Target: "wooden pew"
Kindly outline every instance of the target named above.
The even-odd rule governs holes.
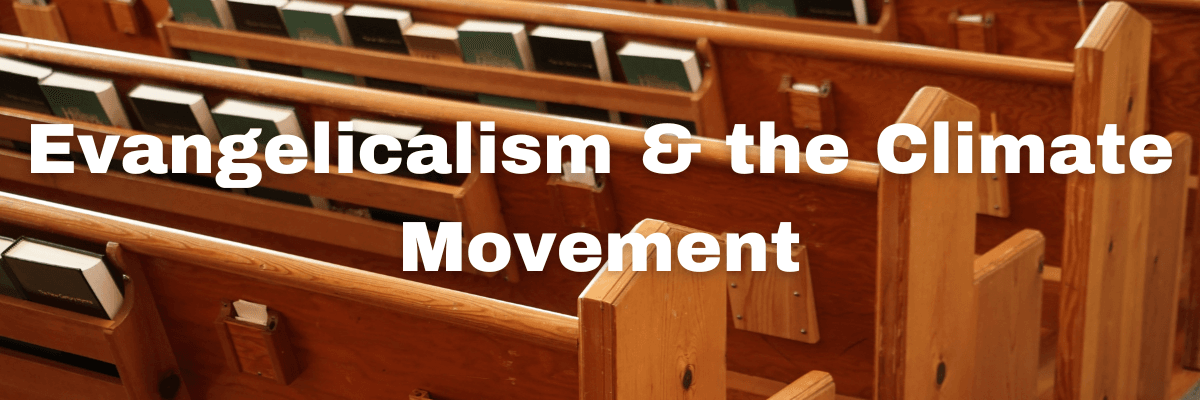
[[[811,346],[783,340],[774,341],[789,354],[805,355],[790,362],[802,362],[801,369],[827,365],[838,376],[844,376],[850,387],[871,387],[874,373],[869,369],[875,359],[890,366],[880,380],[897,393],[883,395],[887,398],[919,396],[922,391],[970,391],[973,346],[970,342],[973,326],[935,321],[939,312],[971,317],[971,301],[970,243],[976,193],[972,185],[958,185],[956,206],[931,209],[910,195],[927,193],[950,178],[974,183],[975,176],[936,176],[928,172],[911,176],[880,175],[878,168],[855,161],[846,173],[829,176],[809,172],[788,178],[795,180],[789,193],[808,193],[810,205],[839,204],[839,210],[854,211],[846,207],[864,208],[847,216],[871,215],[879,211],[883,217],[876,225],[856,228],[825,218],[811,218],[812,223],[798,228],[811,250],[807,254],[815,286],[839,282],[840,292],[820,291],[813,294],[822,315],[823,339]],[[150,275],[156,289],[161,287],[165,324],[170,335],[179,335],[189,342],[204,341],[194,330],[193,314],[204,314],[205,302],[197,297],[210,298],[214,314],[220,301],[249,296],[240,293],[261,293],[249,299],[273,306],[288,317],[294,343],[301,347],[306,337],[321,342],[335,341],[329,334],[300,335],[302,320],[314,318],[330,296],[341,298],[381,289],[374,280],[395,281],[375,274],[341,268],[335,270],[344,278],[312,280],[314,266],[255,254],[225,261],[238,273],[206,269],[198,265],[214,265],[214,261],[200,261],[202,247],[177,233],[133,234],[126,235],[169,244],[170,257],[188,257],[186,265],[160,269]],[[974,109],[938,89],[922,91],[910,112],[928,118],[944,112],[969,112]],[[753,343],[772,339],[749,332],[733,331],[742,342],[729,344],[731,366],[744,366],[746,361],[762,361]],[[176,348],[177,355],[198,370],[220,369],[219,350],[199,345],[194,352]],[[399,346],[368,332],[345,333],[341,330],[356,324],[348,320],[332,329],[365,342],[357,346]],[[123,233],[132,222],[89,224],[76,222],[78,230],[54,233],[84,235],[84,229],[105,229],[105,234]],[[962,281],[935,299],[923,295],[929,292],[912,290],[940,278]],[[5,220],[25,221],[36,226],[58,226],[52,219],[27,211],[4,214]],[[297,287],[325,294],[317,297],[272,294],[270,287]],[[943,383],[935,388],[936,365],[907,361],[908,357],[924,358],[936,355],[943,366]],[[238,274],[279,277],[270,285],[237,279]],[[535,344],[563,344],[565,340],[537,330]],[[321,393],[342,388],[345,384],[325,381],[306,388]],[[846,345],[879,341],[878,350],[846,352]],[[500,334],[515,337],[518,323],[504,319]],[[856,304],[839,304],[844,296],[880,299]],[[202,375],[196,386],[224,382],[221,377]],[[214,289],[202,282],[231,280],[239,283]],[[436,289],[409,283],[404,288],[417,294]],[[149,256],[160,256],[128,242],[111,238]],[[471,324],[481,324],[485,317],[473,314],[454,318],[469,318]],[[878,182],[879,190],[862,190],[860,182]],[[400,307],[394,293],[388,299],[372,299]],[[543,351],[520,345],[524,353],[538,355]],[[438,335],[458,341],[470,339],[455,334]],[[929,335],[938,332],[936,341],[915,340]],[[465,305],[483,301],[473,298],[458,300]],[[372,314],[362,317],[369,322],[383,317]],[[539,326],[560,326],[560,322],[541,322]],[[238,245],[221,250],[239,254]],[[788,356],[781,354],[775,363],[788,362]],[[366,352],[368,347],[357,347],[349,353]],[[932,120],[905,120],[928,125]],[[59,218],[80,218],[67,212]],[[873,180],[861,177],[873,170]],[[946,223],[946,218],[955,218],[961,223]],[[819,267],[834,264],[841,266],[836,269]],[[509,310],[505,315],[529,313]],[[410,323],[409,329],[427,329]],[[436,394],[441,388],[424,388]],[[405,347],[404,351],[428,352]],[[812,210],[814,217],[824,209]],[[898,337],[911,341],[890,341]],[[762,185],[778,190],[778,185]],[[906,293],[922,293],[910,298]],[[824,199],[810,198],[819,193]],[[540,390],[553,390],[553,384]]]
[[[806,40],[797,40],[794,45],[766,44],[766,31],[728,27],[711,28],[712,36],[730,44],[724,51],[717,39],[710,39],[718,59],[725,54],[745,53],[747,48],[768,48],[754,54],[765,54],[770,57],[732,58],[744,64],[749,61],[765,65],[774,71],[763,74],[748,74],[754,77],[769,76],[795,64],[803,64],[814,68],[803,68],[815,74],[831,74],[833,70],[846,71],[881,71],[884,67],[872,63],[885,63],[899,66],[892,68],[905,83],[896,86],[913,85],[922,80],[930,80],[948,83],[980,99],[979,104],[1001,104],[1006,110],[1019,110],[1015,115],[1035,115],[1045,117],[1041,124],[1023,125],[1005,133],[1015,134],[1034,133],[1048,138],[1059,133],[1052,133],[1069,119],[1058,119],[1057,114],[1063,114],[1061,105],[1070,103],[1061,99],[1069,97],[1061,79],[1062,73],[1077,66],[1063,63],[1025,63],[1015,67],[1000,65],[1019,61],[1009,57],[981,56],[977,59],[941,66],[933,65],[960,53],[929,49],[910,49],[885,44],[831,40],[825,42],[845,45],[839,48],[823,45],[817,46]],[[1064,183],[1050,184],[1014,177],[1009,186],[1014,209],[1025,210],[1005,218],[982,217],[978,247],[987,248],[1005,239],[1011,234],[1030,227],[1043,231],[1054,244],[1061,240],[1063,227],[1054,223],[1055,210],[1062,208],[1061,199],[1066,196],[1053,189],[1047,191],[1045,187],[1065,187]],[[864,108],[868,104],[875,108],[896,106],[890,99],[898,98],[888,87],[888,93],[880,93],[877,83],[861,77],[873,74],[860,74],[858,78],[842,72],[836,72],[857,85],[861,91],[856,97],[868,93],[876,94],[867,101],[860,101],[868,97],[859,97],[855,101],[845,100],[839,101],[838,110],[855,109],[873,118],[859,118],[841,117],[838,125],[848,132],[876,132],[884,121],[873,117],[884,113]],[[618,217],[624,226],[631,224],[629,215],[641,216],[670,213],[658,210],[648,210],[652,196],[644,196],[656,192],[648,191],[643,193],[626,195],[618,203],[624,205]],[[1043,104],[1018,96],[994,96],[990,91],[1000,87],[1006,90],[1022,88],[1030,89],[1025,93],[1035,93],[1040,100],[1055,99]],[[860,149],[868,148],[868,141],[856,135],[850,136],[852,156],[870,159],[874,156]],[[648,32],[646,27],[629,27],[643,17],[633,16],[626,19],[609,18],[618,29]],[[726,112],[733,107],[740,107],[742,117],[773,108],[760,106],[756,111],[740,105],[731,105],[726,99]],[[680,21],[666,21],[667,26],[692,27],[691,31],[684,30],[684,36],[698,32],[697,24]],[[757,89],[755,85],[736,85],[726,82],[719,86],[738,88],[737,95],[742,96]],[[122,65],[123,68],[132,68],[136,74],[155,75],[154,68]],[[703,222],[715,226],[711,231],[726,231],[732,223],[723,221]],[[796,132],[801,139],[811,134],[783,124],[779,130]],[[1024,79],[1058,82],[1050,85],[1015,82]],[[626,182],[637,182],[637,172],[624,173]],[[680,218],[697,220],[696,214],[676,211]],[[778,34],[785,38],[816,39],[812,36]],[[1057,257],[1058,248],[1047,248],[1047,257]],[[507,187],[533,188],[531,181]],[[545,197],[521,195],[514,198],[525,199],[538,198],[545,201]],[[826,60],[830,57],[849,59],[840,63]],[[1002,76],[1001,79],[980,78],[976,75]],[[880,53],[872,54],[862,50],[887,50]],[[793,378],[781,374],[777,379],[785,381]],[[566,17],[560,16],[560,20],[570,20],[571,13],[566,13]],[[923,70],[924,74],[912,73],[912,69]],[[856,115],[853,110],[838,115]],[[770,63],[771,59],[792,61]],[[850,103],[852,107],[843,107],[842,101]],[[635,149],[639,147],[631,143],[627,148]],[[850,129],[844,120],[851,120]],[[509,184],[520,180],[510,178]],[[734,38],[734,33],[745,34]],[[857,139],[861,145],[853,145]],[[1062,179],[1054,176],[1046,179]],[[785,96],[777,93],[776,98]],[[906,78],[916,76],[911,81]],[[713,206],[707,203],[704,208]],[[991,226],[999,229],[986,229]]]
[[[385,397],[412,391],[417,398],[448,400],[475,398],[724,398],[725,386],[721,294],[725,285],[723,266],[706,273],[688,273],[675,261],[675,272],[601,271],[579,299],[579,318],[384,276],[0,192],[0,230],[15,232],[98,246],[106,239],[109,263],[131,275],[127,282],[143,297],[128,297],[125,316],[148,322],[123,329],[126,334],[143,337],[162,324],[172,346],[154,354],[174,359],[165,370],[188,384],[178,398],[283,398],[344,398]],[[280,320],[273,335],[288,334],[299,372],[288,384],[229,367],[219,339],[227,325],[211,323],[231,298],[265,303]],[[834,385],[828,373],[811,372],[778,394],[780,399],[829,399]],[[39,323],[17,329],[5,326],[4,335],[86,354],[93,349],[86,344],[37,336],[50,328]],[[664,232],[672,239],[672,252],[681,236],[698,231],[658,221],[645,221],[634,230],[644,234]],[[81,317],[18,300],[6,300],[0,306],[3,314],[46,311],[65,319]],[[92,388],[71,381],[59,381],[64,397],[80,396]],[[61,376],[73,370],[41,362],[42,368],[31,372]],[[158,393],[139,386],[124,398],[147,399]],[[252,348],[236,348],[234,358],[254,354]],[[673,295],[671,302],[649,301],[666,293]],[[654,271],[656,257],[652,251],[646,261]],[[0,385],[17,384],[7,373]]]
[[[880,269],[876,256],[884,244],[892,253],[891,263],[911,262],[902,243],[878,242],[882,231],[889,240],[927,231],[922,226],[890,227],[870,220],[885,204],[892,224],[908,221],[894,205],[921,203],[879,196],[909,196],[901,190],[906,178],[889,179],[887,189],[881,191],[878,165],[853,161],[844,173],[826,176],[805,170],[800,174],[739,176],[728,172],[729,149],[709,139],[690,139],[704,148],[691,170],[666,180],[644,170],[639,153],[645,149],[639,131],[614,126],[570,123],[559,119],[403,95],[247,73],[178,62],[91,51],[82,48],[15,39],[13,54],[53,64],[120,72],[124,76],[137,76],[229,91],[245,90],[246,77],[255,77],[255,94],[289,101],[314,102],[320,105],[447,124],[464,114],[537,136],[573,132],[585,135],[603,134],[614,146],[614,170],[605,186],[614,196],[618,226],[630,226],[644,218],[674,220],[714,232],[772,232],[780,221],[792,221],[808,246],[807,259],[813,265],[847,265],[839,270],[812,268],[813,287],[828,283],[837,291],[818,290],[813,294],[822,334],[819,342],[810,344],[774,338],[754,332],[736,330],[731,333],[731,369],[786,382],[812,369],[825,369],[840,379],[839,390],[857,397],[870,397],[875,390],[873,363],[877,357],[896,366],[903,361],[900,343],[876,343],[878,329],[903,330],[895,324],[902,315],[930,315],[929,303],[845,302],[845,298],[873,299],[880,290],[894,291],[899,288],[877,288],[877,274],[894,274],[883,281],[895,283],[899,267]],[[96,191],[81,199],[70,185],[44,184],[17,169],[4,179],[27,182],[17,188],[26,193],[187,228],[233,236],[216,217],[199,222],[142,208],[161,205],[142,203],[132,207],[120,203],[134,201],[117,193],[142,185],[153,188],[161,184],[132,177],[113,178],[130,181],[127,186],[111,188],[106,201],[96,202]],[[518,176],[497,174],[498,192],[505,195],[503,214],[507,226],[516,232],[570,233],[578,228],[545,221],[542,205],[555,203],[554,194],[546,192],[546,175]],[[435,280],[449,287],[462,287],[527,304],[548,304],[547,309],[563,310],[561,301],[532,299],[528,293],[561,292],[587,284],[559,284],[579,280],[560,270],[536,275],[538,280],[511,289],[481,286],[447,278]],[[694,201],[687,207],[660,207],[662,193],[692,193],[713,188],[727,188],[738,195]],[[313,250],[310,242],[254,240],[259,244],[334,259],[355,259],[331,248]],[[952,383],[944,387],[967,388],[969,351],[951,354]],[[969,304],[971,280],[966,258],[956,273],[962,282],[954,296],[963,296],[957,304]],[[885,377],[883,381],[937,375],[936,364],[911,374]],[[363,263],[354,265],[400,277],[404,273]],[[948,101],[944,92],[929,91],[925,94]],[[955,241],[973,237],[972,233],[954,235]],[[756,162],[760,151],[753,148],[750,162]],[[889,390],[899,390],[900,384],[889,383]],[[974,211],[976,199],[965,200]],[[277,219],[300,215],[279,213]],[[924,106],[941,104],[928,99]],[[775,160],[782,170],[783,156]],[[913,354],[934,354],[924,349]]]
[[[1169,172],[1157,175],[1135,174],[1109,174],[1099,168],[1094,175],[1073,174],[1068,179],[1066,231],[1061,295],[1059,347],[1055,390],[1057,399],[1107,398],[1166,398],[1174,355],[1174,339],[1187,205],[1187,171],[1190,167],[1191,139],[1184,134],[1174,134],[1168,137],[1176,157]],[[1106,124],[1117,124],[1118,132],[1130,140],[1145,132],[1150,22],[1126,6],[1118,11],[1107,5],[1096,19],[1122,21],[1115,29],[1102,32],[1103,36],[1085,37],[1076,48],[1076,62],[1080,67],[1076,82],[1073,130],[1084,137],[1095,137]]]

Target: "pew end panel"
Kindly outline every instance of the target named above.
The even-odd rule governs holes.
[[[654,220],[645,220],[632,231],[647,237],[660,233],[668,237],[669,246],[646,250],[646,271],[633,271],[634,252],[626,251],[621,271],[600,270],[579,299],[580,347],[580,399],[595,400],[618,399],[724,399],[726,395],[725,342],[725,275],[724,262],[707,272],[690,272],[682,267],[674,251],[685,236],[692,233],[710,234]],[[659,272],[658,256],[665,251],[671,254],[670,272]]]
[[[1177,289],[1152,286],[1167,269],[1177,275],[1183,238],[1182,214],[1187,197],[1185,179],[1176,175],[1171,183],[1163,182],[1164,177],[1138,173],[1110,174],[1099,169],[1092,175],[1073,174],[1068,178],[1067,223],[1062,274],[1055,394],[1061,400],[1103,397],[1118,398],[1163,398],[1167,389],[1163,368],[1174,358],[1170,347],[1163,342],[1158,350],[1141,348],[1151,336],[1173,334]],[[1102,8],[1088,34],[1077,44],[1072,133],[1094,140],[1110,124],[1116,124],[1117,132],[1131,141],[1146,132],[1147,93],[1151,23],[1124,3],[1112,2]],[[1155,199],[1155,186],[1179,186],[1167,190],[1172,196]]]
[[[972,307],[975,216],[978,199],[975,174],[956,173],[935,174],[929,164],[912,174],[900,175],[885,171],[881,173],[880,183],[877,314],[876,397],[885,399],[970,398],[973,384],[975,351],[974,325],[977,317]],[[971,121],[977,130],[980,112],[976,106],[940,88],[926,87],[917,92],[896,122],[913,125],[929,133],[938,121]],[[913,145],[903,138],[893,145],[898,153],[928,152],[933,145]],[[946,146],[953,160],[960,150],[955,140]]]

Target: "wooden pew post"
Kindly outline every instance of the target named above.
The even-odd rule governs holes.
[[[1172,358],[1168,346],[1149,350],[1143,345],[1149,337],[1162,335],[1175,309],[1174,290],[1153,287],[1161,277],[1159,271],[1180,258],[1175,242],[1181,240],[1182,230],[1167,227],[1179,223],[1183,199],[1152,199],[1159,179],[1127,168],[1124,174],[1107,174],[1099,164],[1094,175],[1072,174],[1068,179],[1055,393],[1058,400],[1164,398],[1166,377],[1149,375],[1163,373],[1161,365]],[[1115,124],[1128,145],[1146,130],[1147,95],[1151,23],[1124,3],[1107,2],[1076,47],[1072,132],[1095,141],[1108,124]],[[1099,151],[1092,147],[1092,161],[1099,163]],[[1128,146],[1118,151],[1126,163]],[[1154,308],[1154,313],[1147,313],[1146,307]]]
[[[140,257],[117,244],[109,242],[106,249],[106,258],[124,271],[135,284],[138,291],[134,310],[130,311],[119,329],[112,330],[107,334],[121,379],[131,400],[150,400],[165,399],[188,400],[190,396],[179,372],[178,364],[170,344],[146,276]]]
[[[914,146],[897,140],[897,159],[904,160],[906,152],[927,154],[926,166],[911,175],[901,175],[885,172],[881,174],[879,207],[880,240],[877,300],[876,399],[970,399],[973,381],[975,313],[972,308],[974,244],[978,193],[975,175],[958,173],[934,174],[932,144],[935,121],[949,121],[953,133],[957,121],[972,121],[974,131],[979,130],[979,111],[975,106],[939,88],[925,87],[916,94],[897,122],[915,125],[924,131],[929,145]],[[958,142],[952,133],[948,147],[951,160],[957,159]]]
[[[1016,400],[1038,398],[1037,383],[1039,360],[1041,308],[1045,243],[1045,237],[1038,231],[1029,229],[1020,232],[976,259],[974,266],[975,307],[977,318],[975,339],[976,351],[973,400]]]
[[[626,249],[623,269],[619,272],[604,270],[599,272],[578,300],[580,333],[580,400],[687,399],[691,400],[724,399],[726,395],[725,349],[726,331],[725,266],[723,262],[710,272],[697,273],[684,270],[673,253],[671,272],[656,272],[656,253],[662,251],[673,251],[683,236],[697,231],[654,220],[644,220],[633,231],[646,236],[661,232],[670,238],[672,248],[647,250],[647,272],[631,271],[631,252]]]

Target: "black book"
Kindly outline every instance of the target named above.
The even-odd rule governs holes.
[[[425,91],[424,87],[420,85],[409,83],[389,80],[369,77],[364,77],[364,83],[366,87],[392,91],[411,94],[424,95]]]
[[[0,255],[0,295],[3,295],[20,299],[26,299],[24,293],[16,283],[14,279],[7,273],[7,270],[2,267],[3,263],[3,257]],[[10,247],[14,241],[9,238],[0,236],[0,254],[9,247]]]
[[[414,138],[422,134],[423,126],[358,118],[351,120],[354,130],[349,132],[353,140],[354,167],[364,171],[361,156],[361,150],[366,139],[375,135],[383,135],[395,138],[402,144],[402,151],[391,151],[382,146],[376,146],[371,156],[376,163],[383,164],[390,158],[399,158],[403,160],[401,167],[391,174],[394,175],[436,182],[441,182],[441,174],[431,173],[418,175],[411,173],[408,169],[408,157],[413,153],[420,150],[431,150],[431,146],[416,148],[410,147],[409,142]]]
[[[551,114],[576,118],[606,122],[620,123],[619,114],[613,111],[577,105],[548,102],[546,104],[547,112]]]
[[[801,17],[815,18],[851,22],[856,22],[861,25],[867,24],[867,14],[864,0],[804,0],[802,1],[797,1],[797,15]]]
[[[612,82],[611,72],[603,32],[542,25],[530,32],[529,40],[537,71],[595,79]]]
[[[287,4],[288,0],[229,0],[228,5],[238,31],[243,31],[276,36],[289,37],[281,12],[282,7]]]
[[[439,229],[441,221],[436,219],[409,214],[375,208],[369,208],[370,216],[372,220],[399,225],[401,225],[405,222],[425,222],[428,230],[435,231]]]
[[[187,137],[195,135],[205,135],[215,144],[220,141],[221,136],[202,93],[144,84],[140,84],[127,94],[140,120],[143,130],[152,133],[169,136],[176,135]]]
[[[354,45],[358,47],[404,54],[408,54],[408,49],[403,36],[403,30],[413,23],[411,16],[408,11],[384,7],[360,4],[350,7],[344,14],[345,21]]]
[[[30,301],[109,320],[116,315],[123,301],[123,296],[101,255],[30,238],[20,238],[3,253],[3,267],[23,290]]]
[[[39,84],[41,80],[49,76],[53,72],[51,69],[28,63],[0,57],[0,107],[5,107],[46,114],[53,113]]]
[[[677,124],[684,127],[693,135],[698,135],[695,123],[691,121],[680,120],[668,118],[649,116],[645,115],[641,117],[643,123],[643,127],[649,128],[655,125],[663,123]]]
[[[301,67],[265,61],[255,60],[247,60],[249,68],[256,71],[272,73],[297,77],[303,77],[303,68]]]

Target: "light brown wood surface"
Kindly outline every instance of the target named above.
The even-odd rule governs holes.
[[[921,170],[906,176],[884,173],[881,184],[879,292],[877,324],[879,346],[877,364],[877,398],[902,399],[970,398],[973,381],[975,312],[972,308],[975,214],[978,193],[975,174],[935,174],[929,163]],[[935,121],[972,121],[978,128],[979,112],[975,106],[939,88],[929,87],[918,92],[897,122],[910,124],[932,133]],[[900,152],[927,152],[933,148],[931,137],[928,145],[912,145],[906,140],[894,144]],[[956,139],[947,145],[952,160],[959,150]]]
[[[742,271],[727,271],[729,305],[735,328],[808,343],[815,343],[820,340],[819,323],[815,306],[810,268],[806,247],[802,245],[794,246],[789,258],[798,263],[798,271],[786,272],[779,269],[777,254],[780,249],[774,245],[768,245],[766,252],[766,271],[751,271],[752,250],[744,247],[741,253],[733,256],[742,258]]]
[[[1098,167],[1095,175],[1072,174],[1069,179],[1067,198],[1067,225],[1061,295],[1058,355],[1055,389],[1058,400],[1108,398],[1114,400],[1139,398],[1138,380],[1143,372],[1141,354],[1143,311],[1147,298],[1165,294],[1146,291],[1147,225],[1151,220],[1149,176],[1135,173],[1108,174]],[[1096,20],[1114,22],[1079,43],[1076,56],[1077,70],[1072,132],[1088,138],[1096,138],[1107,124],[1117,124],[1117,131],[1131,141],[1145,131],[1145,122],[1150,26],[1149,22],[1123,3],[1108,3]]]
[[[646,220],[632,231],[647,236],[660,232],[669,237],[671,247],[646,249],[646,271],[632,271],[632,250],[625,251],[622,271],[600,271],[579,299],[580,343],[580,399],[594,400],[615,399],[724,399],[726,394],[724,300],[725,270],[722,264],[710,272],[691,272],[684,269],[674,254],[680,240],[689,233],[710,234],[659,221]],[[660,272],[657,255],[663,252],[672,252],[670,272]]]
[[[12,7],[19,25],[22,35],[30,37],[63,42],[69,42],[69,37],[57,4],[35,5],[13,2]]]
[[[799,378],[777,393],[771,396],[768,400],[835,400],[836,396],[835,383],[832,377],[827,373],[820,371],[813,371]]]
[[[1150,176],[1150,214],[1147,227],[1147,239],[1142,261],[1146,267],[1145,288],[1145,300],[1143,304],[1139,375],[1137,385],[1139,398],[1164,398],[1168,396],[1171,373],[1177,359],[1175,350],[1177,322],[1180,300],[1180,282],[1183,276],[1186,221],[1188,206],[1188,190],[1186,182],[1192,156],[1192,139],[1188,134],[1176,133],[1169,136],[1173,156],[1171,169],[1161,174]]]
[[[973,399],[1015,400],[1036,398],[1037,392],[1043,280],[1042,276],[1045,239],[1038,231],[1023,231],[977,258],[974,265],[974,300],[977,316],[975,333],[976,351]]]

